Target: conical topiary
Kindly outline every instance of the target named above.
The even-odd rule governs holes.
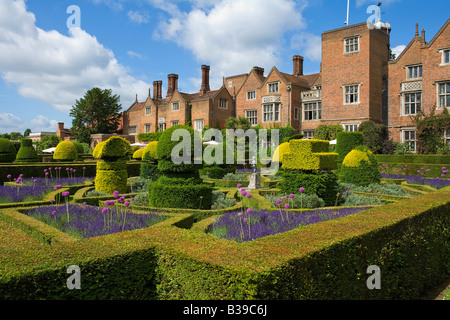
[[[0,162],[12,162],[15,160],[16,156],[16,150],[13,143],[9,140],[4,138],[0,138]]]
[[[32,140],[30,139],[24,138],[22,139],[21,140],[21,145],[17,153],[15,161],[18,162],[39,162],[39,157],[37,153],[37,152],[32,145]]]

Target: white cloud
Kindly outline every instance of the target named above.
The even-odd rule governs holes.
[[[380,2],[382,2],[382,5],[389,5],[393,3],[401,1],[401,0],[364,0],[357,0],[356,2],[356,6],[359,7],[363,6],[364,5],[375,5],[379,3]]]
[[[127,55],[133,58],[135,58],[142,59],[143,57],[142,55],[133,51],[127,51]]]
[[[149,16],[147,12],[141,12],[130,10],[127,15],[130,21],[138,25],[146,23],[149,21]]]
[[[30,128],[34,132],[56,132],[58,120],[51,120],[46,117],[42,115],[38,115],[33,119],[27,122],[22,119],[18,116],[14,114],[10,113],[0,113],[0,133],[20,132],[23,133],[26,128]]]
[[[321,62],[322,43],[321,36],[317,35],[307,32],[302,32],[295,35],[291,38],[291,48],[299,50],[299,52],[303,57],[316,62]]]
[[[24,97],[38,99],[47,103],[64,112],[68,112],[77,99],[83,96],[85,92],[93,87],[107,88],[112,89],[113,93],[121,95],[121,101],[125,108],[134,101],[136,92],[144,95],[148,91],[149,85],[129,75],[127,69],[117,61],[112,51],[106,48],[93,36],[78,28],[70,29],[68,37],[56,31],[46,31],[39,28],[35,25],[35,17],[33,13],[27,11],[24,0],[1,0],[0,5],[0,71],[4,80],[17,86],[19,94]]]
[[[298,4],[292,0],[280,0],[276,1],[268,0],[228,0],[216,1],[205,9],[200,9],[200,5],[206,2],[201,0],[191,0],[192,9],[188,12],[182,12],[176,8],[174,3],[151,0],[152,5],[166,11],[170,16],[166,21],[161,21],[154,37],[175,42],[180,46],[191,51],[199,63],[211,64],[211,87],[217,87],[222,85],[222,77],[238,73],[248,72],[255,64],[268,70],[279,63],[280,54],[286,46],[282,39],[286,32],[294,30],[300,30],[306,26]]]
[[[395,54],[396,59],[402,52],[406,47],[405,45],[399,45],[393,48],[391,48],[393,54]]]

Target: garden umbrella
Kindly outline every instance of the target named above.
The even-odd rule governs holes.
[[[53,148],[47,148],[49,149],[42,150],[42,152],[47,153],[53,153],[56,149],[56,147],[51,147]]]
[[[334,145],[334,144],[338,143],[337,142],[336,138],[335,140],[331,140],[329,143]]]

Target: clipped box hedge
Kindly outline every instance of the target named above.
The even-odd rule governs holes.
[[[338,153],[329,153],[329,142],[324,140],[308,139],[310,140],[291,140],[289,143],[289,152],[283,155],[282,169],[301,170],[333,170],[337,169],[337,165]]]
[[[5,223],[0,221],[0,252],[3,266],[0,270],[0,298],[5,299],[217,299],[260,299],[265,300],[288,299],[358,299],[417,299],[427,290],[449,278],[450,270],[450,186],[417,198],[413,201],[404,201],[378,207],[342,218],[315,224],[245,243],[224,240],[205,233],[175,227],[169,224],[55,245],[45,245]],[[81,290],[68,290],[65,285],[69,275],[65,272],[71,264],[81,268]],[[366,283],[369,276],[366,269],[373,264],[380,268],[381,289],[368,289]]]

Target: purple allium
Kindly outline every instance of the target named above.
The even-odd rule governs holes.
[[[104,207],[101,212],[103,213],[103,214],[107,212],[109,210],[105,207]]]
[[[239,217],[243,216],[243,214],[244,213],[240,212],[238,214]]]
[[[277,204],[280,204],[281,202],[280,198],[279,200],[278,198],[276,201]]]
[[[237,188],[241,188],[243,186],[241,184],[237,184]]]
[[[83,201],[83,205],[86,205],[88,203],[84,202]]]
[[[300,189],[299,187],[299,192],[303,193],[305,190],[302,186]]]
[[[248,214],[252,213],[252,209],[250,208],[247,209],[247,214]]]
[[[288,207],[290,207],[288,203],[286,205],[285,203],[285,208],[288,209],[290,208]]]
[[[58,190],[56,189],[61,189],[62,187],[62,185],[56,185],[55,184],[54,189]]]
[[[51,203],[53,204],[55,201],[54,199],[51,199],[50,202]]]
[[[246,222],[247,222],[247,218],[244,218],[243,221]]]
[[[247,198],[251,198],[251,194],[249,193],[247,193],[246,196]]]
[[[56,213],[56,211],[52,211],[52,215],[55,215]]]
[[[131,197],[131,201],[134,201],[136,199],[132,198]]]
[[[289,194],[291,195],[288,197],[293,198],[296,196],[294,194]]]
[[[11,179],[12,176],[9,174],[7,176],[8,179]]]
[[[66,197],[70,195],[69,191],[64,191],[63,193],[62,191],[62,196]]]
[[[124,203],[125,208],[126,206],[127,208],[130,204],[130,202],[126,201]]]
[[[246,191],[242,191],[241,194],[243,197],[246,196],[247,192],[246,194]]]

